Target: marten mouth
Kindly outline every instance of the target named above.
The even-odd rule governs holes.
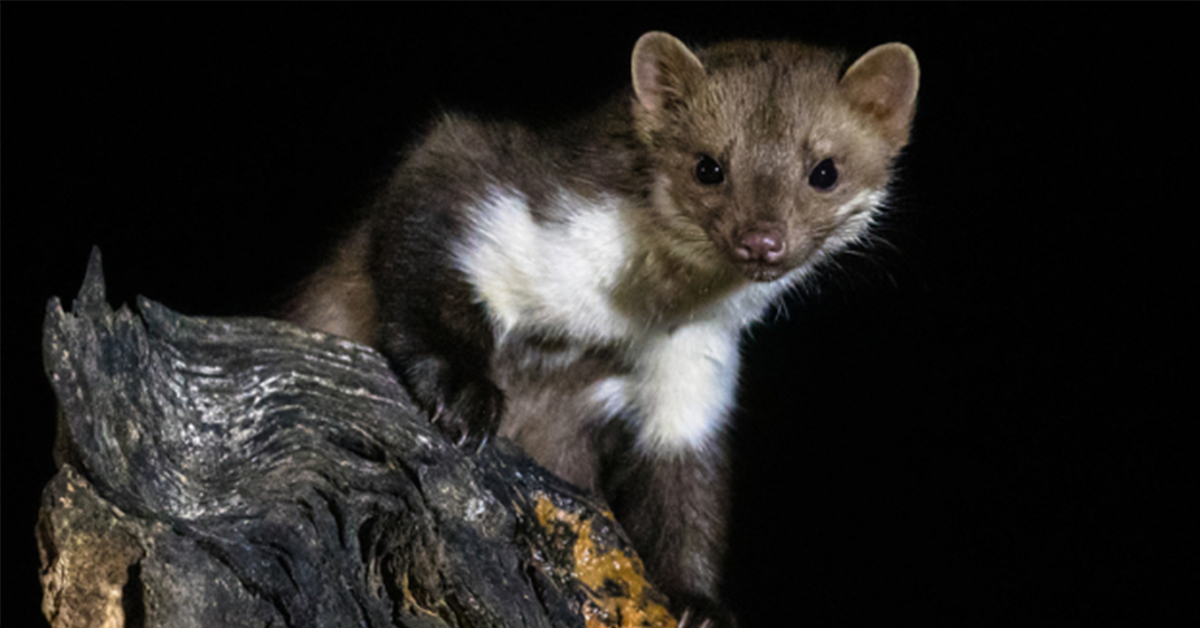
[[[785,270],[782,264],[776,264],[761,262],[739,262],[738,267],[742,274],[748,279],[755,282],[766,283],[773,281],[779,278],[784,274]]]

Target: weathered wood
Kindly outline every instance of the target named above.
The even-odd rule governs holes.
[[[68,314],[54,298],[48,306],[44,342],[45,366],[61,407],[56,456],[61,471],[45,489],[38,534],[43,566],[44,612],[55,626],[402,626],[416,627],[601,626],[674,626],[659,595],[645,581],[640,563],[603,504],[547,473],[505,440],[477,454],[460,450],[444,439],[410,400],[380,355],[361,345],[268,319],[187,317],[140,297],[137,314],[106,304],[99,252],[94,250],[82,290]]]

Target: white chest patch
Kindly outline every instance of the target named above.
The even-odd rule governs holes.
[[[630,399],[641,411],[642,424],[639,428],[639,443],[644,450],[666,453],[686,448],[704,448],[716,431],[723,427],[735,402],[736,385],[739,362],[738,330],[716,321],[686,325],[669,334],[657,334],[647,340],[641,360],[627,389]]]
[[[516,329],[554,332],[584,342],[617,342],[627,348],[634,372],[602,380],[591,388],[592,403],[606,416],[627,415],[635,421],[641,448],[662,454],[705,445],[713,433],[723,424],[734,402],[740,327],[757,315],[775,290],[754,285],[743,295],[713,308],[698,320],[669,331],[649,329],[614,309],[609,299],[631,251],[617,198],[591,202],[564,191],[556,214],[564,219],[542,225],[533,219],[523,194],[495,188],[476,209],[472,232],[456,257],[499,330],[500,337]]]
[[[472,232],[457,253],[458,262],[503,335],[520,327],[552,330],[579,339],[612,341],[628,335],[631,321],[613,310],[608,297],[627,256],[618,200],[610,197],[595,203],[564,191],[560,196],[559,222],[540,224],[533,219],[523,194],[495,187],[476,210]]]

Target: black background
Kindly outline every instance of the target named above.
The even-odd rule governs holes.
[[[3,63],[4,330],[9,338],[3,364],[4,623],[37,617],[39,591],[33,531],[40,489],[50,477],[54,400],[41,368],[40,325],[48,297],[74,298],[92,245],[102,248],[111,303],[130,303],[140,293],[187,314],[234,315],[269,311],[285,288],[313,267],[332,234],[386,177],[400,150],[440,108],[538,120],[562,119],[588,109],[628,82],[628,54],[640,33],[659,28],[696,44],[734,37],[792,38],[841,46],[856,54],[887,41],[906,41],[921,58],[922,82],[915,130],[883,235],[894,247],[878,247],[870,260],[849,258],[788,306],[787,320],[753,329],[733,441],[737,471],[727,595],[747,626],[905,619],[972,624],[1163,619],[1183,610],[1169,574],[1185,568],[1194,576],[1194,522],[1183,513],[1196,488],[1182,476],[1195,410],[1186,367],[1196,345],[1181,311],[1195,290],[1188,219],[1195,210],[1195,67],[1179,9],[1132,6],[937,6],[673,4],[659,7],[363,6],[38,6],[5,4]]]

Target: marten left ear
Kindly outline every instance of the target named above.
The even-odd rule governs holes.
[[[897,150],[907,142],[910,124],[914,113],[920,73],[916,55],[907,45],[900,43],[888,43],[873,48],[854,62],[841,79],[840,85],[851,106],[866,113],[874,119],[886,138]]]
[[[672,104],[684,100],[706,76],[706,71],[701,63],[688,47],[675,37],[664,32],[652,31],[641,36],[635,46],[632,56],[632,74],[634,91],[642,108],[653,116],[657,116]]]

